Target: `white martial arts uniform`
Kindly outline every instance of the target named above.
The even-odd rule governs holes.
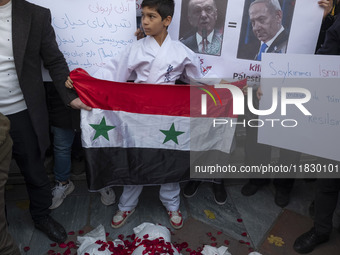
[[[134,43],[118,57],[113,59],[106,63],[105,67],[98,70],[94,75],[95,78],[121,82],[126,82],[131,75],[135,75],[135,83],[166,84],[174,84],[176,80],[180,79],[184,82],[189,83],[191,78],[201,78],[200,63],[198,56],[192,51],[179,41],[172,41],[168,34],[161,46],[157,42],[152,36],[148,36]],[[159,197],[166,209],[170,211],[175,211],[179,209],[180,199],[180,188],[179,183],[169,183],[161,185]],[[120,211],[130,211],[137,206],[139,196],[143,189],[143,185],[125,185],[118,206]]]

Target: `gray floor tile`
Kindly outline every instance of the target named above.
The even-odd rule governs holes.
[[[53,218],[62,224],[67,232],[72,231],[76,231],[81,229],[87,224],[88,220],[88,213],[91,196],[82,196],[69,195],[65,199],[61,206],[51,211],[51,215]]]
[[[199,187],[199,189],[197,193],[194,197],[186,199],[188,214],[192,217],[209,225],[214,227],[215,229],[223,231],[226,234],[238,240],[244,239],[241,234],[246,231],[244,225],[237,222],[237,219],[241,217],[229,195],[226,205],[217,205],[214,200],[213,196],[213,192],[212,188],[211,183],[202,183]],[[208,210],[214,213],[216,219],[209,219],[205,213],[204,210]]]
[[[230,195],[236,207],[238,212],[242,215],[242,219],[246,229],[246,231],[255,247],[258,247],[263,237],[270,228],[282,210],[281,208],[275,205],[274,200],[273,194],[270,189],[266,186],[259,190],[255,195],[248,197],[243,196],[241,193],[241,185],[239,186],[230,186],[227,188]]]

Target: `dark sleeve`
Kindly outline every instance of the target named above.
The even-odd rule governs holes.
[[[322,46],[317,52],[317,54],[334,55],[340,55],[340,15],[338,15],[333,25],[327,30],[325,40]]]
[[[334,23],[335,17],[330,14],[328,14],[322,22],[321,27],[318,38],[317,45],[315,51],[316,52],[321,48],[325,40],[326,33],[327,31],[332,25]]]
[[[75,91],[69,89],[65,87],[65,82],[69,74],[69,70],[65,59],[62,53],[59,49],[57,44],[54,30],[51,24],[51,12],[47,9],[41,22],[44,22],[42,41],[40,47],[40,54],[44,64],[44,67],[48,70],[51,77],[64,103],[67,105],[74,99],[78,97]]]

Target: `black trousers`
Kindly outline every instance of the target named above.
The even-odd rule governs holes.
[[[315,200],[315,214],[314,225],[318,233],[325,234],[330,234],[332,230],[333,226],[332,222],[334,210],[335,210],[337,205],[340,188],[340,179],[317,179],[317,186]]]
[[[11,135],[13,142],[13,156],[17,163],[26,182],[26,186],[30,201],[30,211],[32,218],[35,222],[49,215],[50,211],[49,207],[52,201],[52,197],[50,183],[43,162],[44,159],[40,156],[46,152],[41,153],[39,148],[37,136],[33,129],[29,115],[27,110],[21,112],[9,115],[7,115],[11,123],[10,135]]]

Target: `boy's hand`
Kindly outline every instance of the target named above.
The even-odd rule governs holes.
[[[70,106],[74,109],[83,109],[88,111],[92,110],[92,108],[86,105],[81,101],[79,97],[75,99],[70,102]]]
[[[139,40],[143,38],[144,38],[145,34],[144,36],[144,33],[141,28],[138,28],[136,32],[135,31],[135,36],[137,36],[137,40]]]
[[[65,83],[65,86],[70,89],[71,89],[75,88],[73,86],[73,82],[68,75],[67,80]]]

